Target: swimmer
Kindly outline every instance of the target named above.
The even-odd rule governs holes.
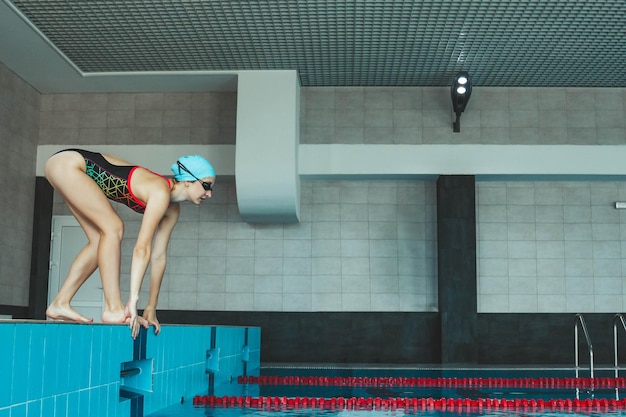
[[[80,149],[66,149],[51,156],[45,164],[45,176],[53,187],[62,197],[87,236],[88,242],[76,257],[58,294],[47,308],[46,314],[50,319],[92,323],[92,318],[87,318],[71,307],[71,300],[82,285],[98,267],[101,277],[105,302],[102,321],[106,323],[125,323],[130,325],[132,338],[136,338],[141,325],[146,328],[153,324],[157,335],[161,330],[156,315],[156,309],[160,288],[166,265],[167,249],[172,232],[178,220],[180,212],[179,202],[189,201],[197,205],[211,197],[216,174],[211,164],[199,155],[184,156],[178,159],[171,167],[175,179],[170,179],[112,155],[96,153]],[[123,204],[135,211],[144,214],[132,256],[129,300],[125,306],[122,301],[120,287],[121,244],[124,230],[124,224],[107,199]],[[150,268],[150,296],[142,316],[138,317],[137,308],[141,286],[149,264]]]

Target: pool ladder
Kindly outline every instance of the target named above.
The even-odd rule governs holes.
[[[580,377],[579,376],[579,329],[581,329],[583,333],[586,340],[589,353],[590,373],[590,377],[594,379],[594,363],[593,348],[589,334],[582,314],[578,313],[576,316],[574,328],[575,344],[575,370],[576,378]]]
[[[576,318],[574,330],[575,334],[575,367],[576,377],[579,378],[579,329],[582,329],[584,335],[588,346],[590,361],[590,377],[594,379],[593,346],[582,314],[576,314]],[[614,362],[614,374],[615,378],[619,378],[618,346],[618,334],[621,327],[626,333],[626,321],[623,314],[618,313],[614,315],[613,324],[613,340]],[[615,396],[619,401],[619,390],[616,386],[615,391]],[[576,393],[576,398],[579,398],[579,391],[577,388]]]
[[[619,374],[618,357],[618,332],[620,327],[626,331],[626,321],[621,313],[617,313],[614,317],[613,324],[613,339],[614,345],[613,343],[614,357],[614,368],[615,378],[618,378]]]

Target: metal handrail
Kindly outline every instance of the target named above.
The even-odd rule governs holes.
[[[590,377],[594,379],[594,369],[593,352],[593,348],[589,334],[583,317],[581,313],[577,313],[575,323],[574,329],[575,339],[575,367],[576,377],[579,378],[579,335],[578,337],[579,329],[579,325],[581,329],[582,328],[587,344],[589,352],[590,362]]]
[[[622,327],[626,332],[626,321],[621,313],[617,313],[614,317],[613,325],[614,345],[614,369],[616,379],[619,373],[618,360],[618,322],[620,322]]]

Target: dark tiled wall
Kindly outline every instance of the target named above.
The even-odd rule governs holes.
[[[8,308],[0,308],[0,314],[15,314],[11,312],[27,306],[29,301],[29,284],[28,279],[31,255],[34,197],[33,191],[35,180],[34,176],[38,141],[38,133],[40,109],[40,93],[19,77],[0,61],[0,143],[2,147],[0,154],[0,188],[4,197],[0,203],[0,278],[1,284],[0,305],[15,306],[15,310]]]
[[[33,220],[33,234],[31,264],[31,275],[29,293],[29,317],[35,319],[46,319],[45,312],[47,305],[48,283],[48,279],[42,279],[38,280],[37,276],[47,277],[49,273],[49,265],[46,261],[50,259],[52,215],[48,214],[52,212],[53,196],[53,190],[46,179],[38,176],[35,183],[35,206]]]
[[[261,361],[266,362],[366,363],[440,363],[440,325],[438,313],[372,313],[368,312],[306,313],[244,312],[160,311],[158,316],[160,321],[168,323],[237,325],[256,326],[262,327],[261,342]]]
[[[29,313],[28,307],[16,306],[0,305],[0,315],[7,315],[13,318],[18,319],[25,319],[32,318]]]
[[[441,313],[442,363],[476,363],[476,349],[475,345],[477,305],[476,272],[476,231],[475,200],[475,178],[471,176],[440,176],[437,182],[437,231],[438,253],[438,306]]]
[[[574,365],[575,361],[574,327],[575,316],[571,314],[478,314],[478,330],[476,344],[478,351],[478,363],[491,364],[505,363],[510,364],[555,364]],[[613,364],[613,314],[604,314],[597,313],[583,315],[593,346],[595,364],[608,365]],[[579,359],[581,364],[589,364],[589,353],[584,336],[579,332]],[[622,329],[618,334],[621,346],[626,342],[626,335]],[[621,364],[626,359],[620,356]]]

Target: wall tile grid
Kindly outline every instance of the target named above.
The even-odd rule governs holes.
[[[93,417],[100,416],[129,416],[129,402],[119,402],[120,374],[120,363],[132,360],[132,342],[126,326],[100,326],[61,324],[27,324],[12,322],[0,323],[0,337],[3,341],[0,347],[0,372],[3,376],[0,392],[0,412],[10,411],[12,416],[30,415],[77,415]]]
[[[212,327],[164,326],[160,335],[156,337],[151,330],[148,334],[146,353],[146,358],[154,358],[153,381],[154,391],[153,395],[147,396],[144,403],[144,414],[148,415],[166,407],[180,402],[181,397],[189,398],[206,390],[206,352],[211,346]]]
[[[0,415],[58,415],[100,417],[130,416],[131,400],[120,400],[121,379],[120,374],[121,364],[135,359],[133,353],[137,346],[129,334],[128,326],[40,323],[0,322],[0,373],[3,377],[0,389]],[[206,373],[206,351],[211,347],[212,333],[217,331],[216,344],[220,349],[220,369],[216,374],[215,387],[226,384],[243,374],[243,350],[246,327],[231,328],[203,326],[163,326],[161,334],[156,337],[150,330],[147,334],[145,359],[153,359],[152,385],[144,394],[144,416],[181,402],[181,397],[189,399],[196,395],[208,392],[208,377]],[[247,330],[251,353],[247,374],[258,375],[260,363],[260,328],[251,328]]]
[[[41,109],[39,127],[39,144],[108,144],[235,144],[236,93],[100,93],[84,94],[45,94],[41,96]]]
[[[614,208],[614,202],[626,200],[626,185],[621,182],[603,181],[562,182],[477,182],[478,282],[480,312],[553,312],[582,312],[613,313],[625,311],[624,275],[625,267],[623,259],[626,248],[626,214]]]
[[[321,181],[303,182],[302,221],[299,225],[249,225],[242,222],[237,212],[234,182],[221,178],[213,200],[199,208],[186,206],[172,242],[171,255],[160,308],[209,310],[336,311],[436,311],[436,294],[434,192],[424,191],[429,201],[421,205],[399,200],[401,187],[422,187],[421,183],[397,182]],[[301,143],[393,144],[468,143],[523,144],[625,144],[625,89],[515,88],[476,88],[462,120],[462,133],[452,135],[452,118],[448,88],[303,88],[301,96]],[[203,93],[152,93],[148,94],[45,94],[41,96],[40,143],[111,143],[235,143],[236,95]],[[124,253],[129,253],[139,224],[133,213],[119,213],[128,219]],[[427,220],[414,222],[399,218],[401,211],[425,211]],[[386,204],[386,196],[374,201],[374,190],[396,190],[396,203]],[[125,256],[122,288],[127,288],[129,259]],[[504,246],[492,244],[492,251],[502,251]],[[512,249],[525,245],[514,240]]]
[[[227,390],[224,392],[228,393],[228,385],[234,382],[236,383],[237,377],[244,374],[243,362],[241,360],[245,344],[245,328],[223,327],[218,327],[216,330],[216,347],[219,347],[219,371],[215,377],[216,392],[219,392],[218,387],[223,386]]]
[[[157,336],[148,331],[146,358],[155,358],[153,379],[154,392],[145,398],[144,414],[148,415],[171,405],[179,403],[181,398],[189,399],[198,394],[207,393],[208,376],[206,375],[207,363],[207,350],[216,347],[219,351],[218,359],[219,369],[214,374],[214,389],[217,396],[221,392],[231,396],[231,382],[246,373],[258,375],[260,363],[260,328],[192,326],[163,326],[161,334]],[[244,373],[243,360],[243,349],[246,344],[246,331],[249,351],[251,352],[249,364]]]
[[[3,149],[0,153],[0,193],[11,198],[3,198],[0,202],[0,235],[7,238],[0,240],[0,305],[28,306],[28,290],[32,241],[34,192],[35,184],[34,176],[36,149],[38,142],[38,128],[40,104],[40,94],[18,77],[0,62],[0,145]]]
[[[181,218],[173,233],[169,250],[168,265],[159,300],[159,309],[238,311],[437,311],[435,183],[419,181],[344,181],[302,182],[301,197],[301,221],[297,224],[254,225],[243,222],[238,214],[234,181],[220,178],[212,199],[198,207],[182,203]],[[122,250],[122,283],[123,297],[128,297],[132,248],[140,225],[141,216],[124,207],[115,205],[126,226]],[[69,214],[60,200],[55,201],[55,214]],[[147,301],[148,285],[143,285],[140,306]]]
[[[557,145],[561,144],[616,145],[626,144],[625,109],[626,92],[622,89],[596,88],[521,88],[475,87],[467,107],[461,118],[461,132],[454,134],[451,128],[453,117],[449,87],[378,88],[350,87],[309,87],[301,89],[301,144],[491,144]]]

